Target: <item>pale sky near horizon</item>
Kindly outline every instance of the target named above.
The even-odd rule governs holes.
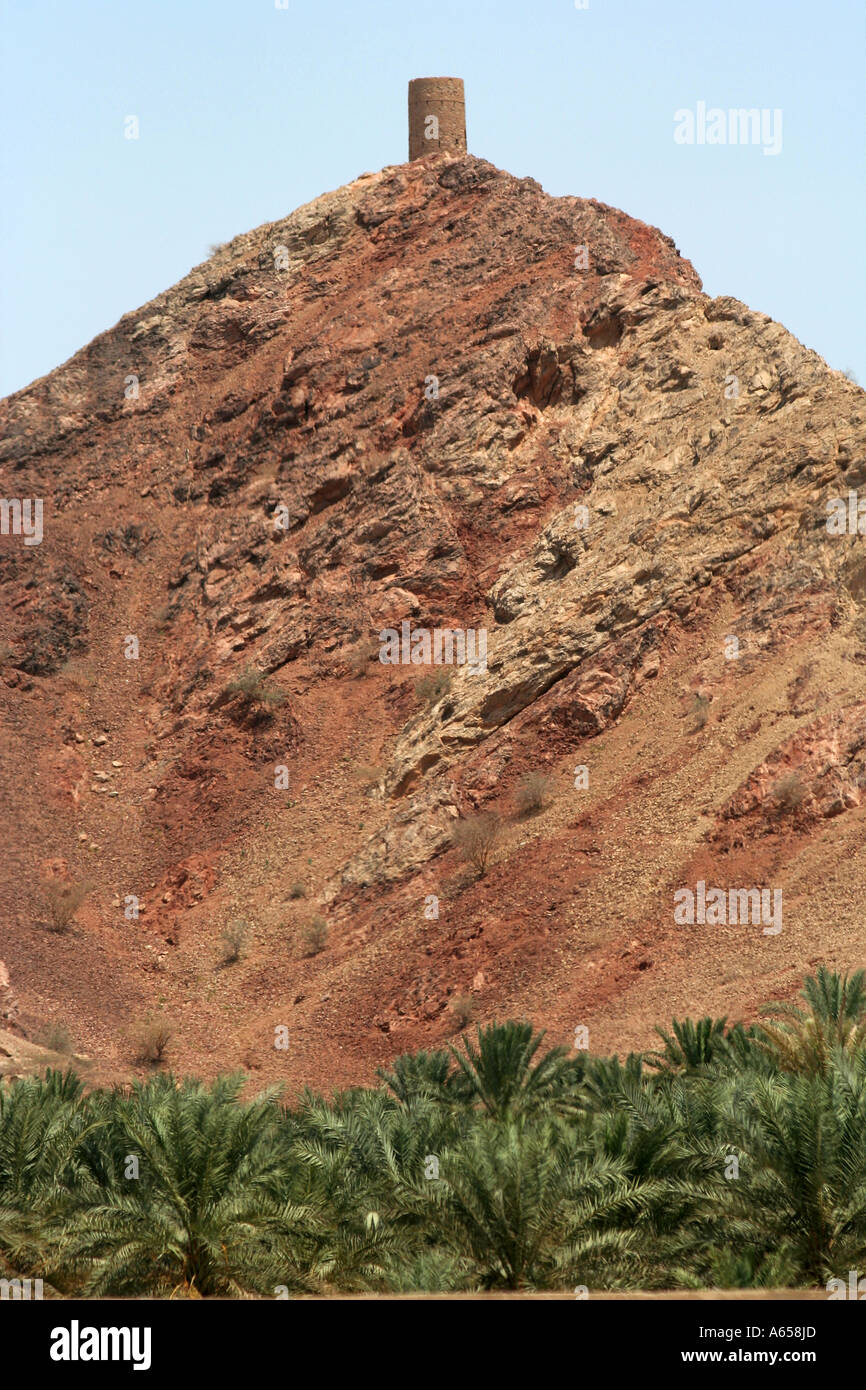
[[[778,320],[837,369],[851,369],[865,387],[864,293],[866,5],[860,0],[828,0],[820,7],[802,0],[591,0],[585,10],[570,0],[287,1],[279,0],[76,0],[3,0],[0,82],[0,397],[26,385],[185,275],[216,244],[273,219],[363,173],[407,158],[406,86],[412,76],[455,75],[466,81],[469,150],[520,176],[531,175],[550,193],[595,197],[661,228],[693,262],[709,294],[731,294]],[[699,106],[781,111],[781,149],[767,156],[760,145],[677,144],[675,113]],[[139,139],[124,138],[126,117],[139,121]]]

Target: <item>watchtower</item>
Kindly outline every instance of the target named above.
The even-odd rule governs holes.
[[[409,161],[414,160],[428,154],[444,151],[463,153],[467,151],[464,86],[463,79],[446,77],[411,79],[408,90],[409,140]]]

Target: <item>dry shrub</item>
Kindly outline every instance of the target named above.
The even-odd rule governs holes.
[[[170,624],[175,614],[174,606],[170,604],[166,604],[158,607],[151,612],[151,620],[155,627],[159,631],[165,631]]]
[[[420,704],[429,710],[450,692],[454,674],[449,670],[444,668],[418,679],[415,683],[415,693]]]
[[[60,1022],[54,1021],[44,1024],[34,1035],[34,1041],[37,1045],[52,1051],[68,1056],[74,1053],[74,1044],[69,1030]]]
[[[490,858],[501,829],[501,819],[495,812],[487,812],[457,822],[453,831],[454,844],[460,851],[466,861],[482,876],[486,873]]]
[[[796,675],[790,682],[788,688],[788,700],[792,707],[798,704],[813,674],[814,668],[813,663],[807,662],[800,669]]]
[[[71,656],[64,664],[61,669],[61,674],[69,679],[72,685],[79,690],[91,689],[96,683],[97,677],[97,669],[93,662],[87,660],[81,656]]]
[[[354,769],[353,775],[365,790],[370,790],[378,785],[382,779],[385,771],[384,767],[376,765],[360,765]]]
[[[450,1007],[457,1027],[461,1030],[474,1020],[476,1012],[476,1002],[472,995],[456,995],[450,1002]]]
[[[306,888],[303,882],[297,880],[291,887],[289,894],[290,899],[301,899],[306,897]]]
[[[87,883],[76,883],[59,879],[50,879],[42,885],[41,896],[43,906],[50,929],[59,933],[67,930],[90,890],[91,885]]]
[[[138,1062],[145,1062],[151,1065],[157,1065],[163,1060],[165,1052],[174,1033],[174,1028],[164,1016],[157,1014],[149,1014],[143,1021],[133,1028],[131,1036],[134,1060]]]
[[[771,790],[771,795],[780,812],[790,814],[796,811],[803,803],[807,794],[807,790],[798,772],[791,772],[780,779],[774,784]]]
[[[286,697],[284,692],[268,685],[262,673],[249,665],[233,680],[224,687],[223,694],[232,699],[236,698],[244,711],[272,707],[280,707],[285,701]]]
[[[687,713],[693,719],[692,733],[704,728],[708,720],[710,704],[709,698],[696,692],[690,701]]]
[[[308,957],[316,955],[323,951],[327,942],[328,932],[327,920],[322,916],[316,913],[310,920],[303,929],[301,936],[303,947],[303,954]]]
[[[378,654],[380,649],[378,641],[372,638],[363,638],[346,651],[344,658],[349,671],[353,678],[363,678],[368,674],[369,664]]]
[[[240,919],[235,919],[221,932],[222,960],[223,964],[228,965],[239,961],[246,945],[249,935],[249,926],[247,922]]]
[[[517,786],[515,796],[519,814],[523,815],[540,810],[547,799],[551,784],[551,779],[540,772],[532,772],[523,776]]]

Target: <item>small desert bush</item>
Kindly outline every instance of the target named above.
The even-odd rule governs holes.
[[[476,1012],[476,1002],[472,995],[455,995],[450,1002],[450,1007],[456,1026],[461,1030],[474,1020]]]
[[[486,873],[487,867],[501,828],[501,819],[496,813],[487,812],[457,822],[453,831],[453,841],[465,860],[482,876]]]
[[[221,934],[222,962],[227,965],[239,961],[249,938],[249,926],[247,922],[240,919],[235,919],[226,926]]]
[[[67,930],[90,890],[89,883],[76,883],[58,879],[50,879],[42,886],[41,899],[50,929],[56,932],[63,932]]]
[[[453,674],[450,670],[444,669],[426,675],[415,682],[415,693],[420,704],[429,709],[439,702],[450,690],[453,678]]]
[[[151,612],[151,620],[158,631],[164,631],[169,625],[174,614],[174,610],[171,604],[166,604],[158,607]]]
[[[354,771],[353,775],[365,790],[369,790],[378,785],[382,778],[385,770],[382,766],[376,765],[359,765]]]
[[[291,887],[289,895],[290,899],[301,899],[306,897],[306,888],[303,882],[299,881],[294,883]]]
[[[268,685],[262,673],[250,665],[223,688],[223,694],[233,699],[237,698],[242,709],[246,711],[271,707],[275,708],[280,706],[286,701],[285,693]]]
[[[151,1014],[132,1029],[131,1037],[134,1061],[158,1065],[163,1059],[174,1032],[172,1025],[163,1015]]]
[[[799,808],[806,798],[807,790],[798,772],[791,772],[780,779],[774,784],[771,790],[772,797],[780,812],[791,814]]]
[[[62,673],[78,689],[89,689],[95,685],[97,677],[97,670],[93,662],[87,660],[81,656],[72,656],[63,664]]]
[[[64,1055],[71,1055],[74,1051],[74,1045],[71,1035],[66,1027],[61,1023],[54,1021],[43,1025],[34,1035],[34,1042],[39,1046]]]
[[[328,935],[328,927],[326,919],[317,913],[310,920],[303,929],[301,935],[303,954],[309,958],[322,952],[325,947]]]
[[[551,784],[550,778],[539,772],[532,772],[523,776],[517,786],[515,795],[518,812],[522,815],[540,810],[547,799]]]
[[[353,678],[363,678],[368,674],[370,662],[378,655],[380,649],[378,641],[372,638],[363,638],[346,651],[344,658],[349,671]]]
[[[695,693],[690,700],[687,713],[693,721],[692,733],[705,727],[709,714],[710,700],[702,694]]]

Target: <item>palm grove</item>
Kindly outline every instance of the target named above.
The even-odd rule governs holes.
[[[866,971],[844,978],[822,968],[805,982],[801,1007],[777,1005],[750,1028],[713,1019],[674,1021],[659,1051],[620,1059],[543,1048],[543,1038],[524,1022],[492,1024],[455,1049],[402,1055],[374,1089],[354,1088],[327,1099],[308,1091],[286,1106],[276,1090],[242,1100],[243,1077],[224,1077],[209,1085],[157,1072],[128,1091],[87,1091],[72,1072],[0,1085],[0,1273],[37,1276],[62,1295],[264,1296],[332,1290],[467,1291],[495,1288],[658,1288],[819,1286],[866,1263]]]

